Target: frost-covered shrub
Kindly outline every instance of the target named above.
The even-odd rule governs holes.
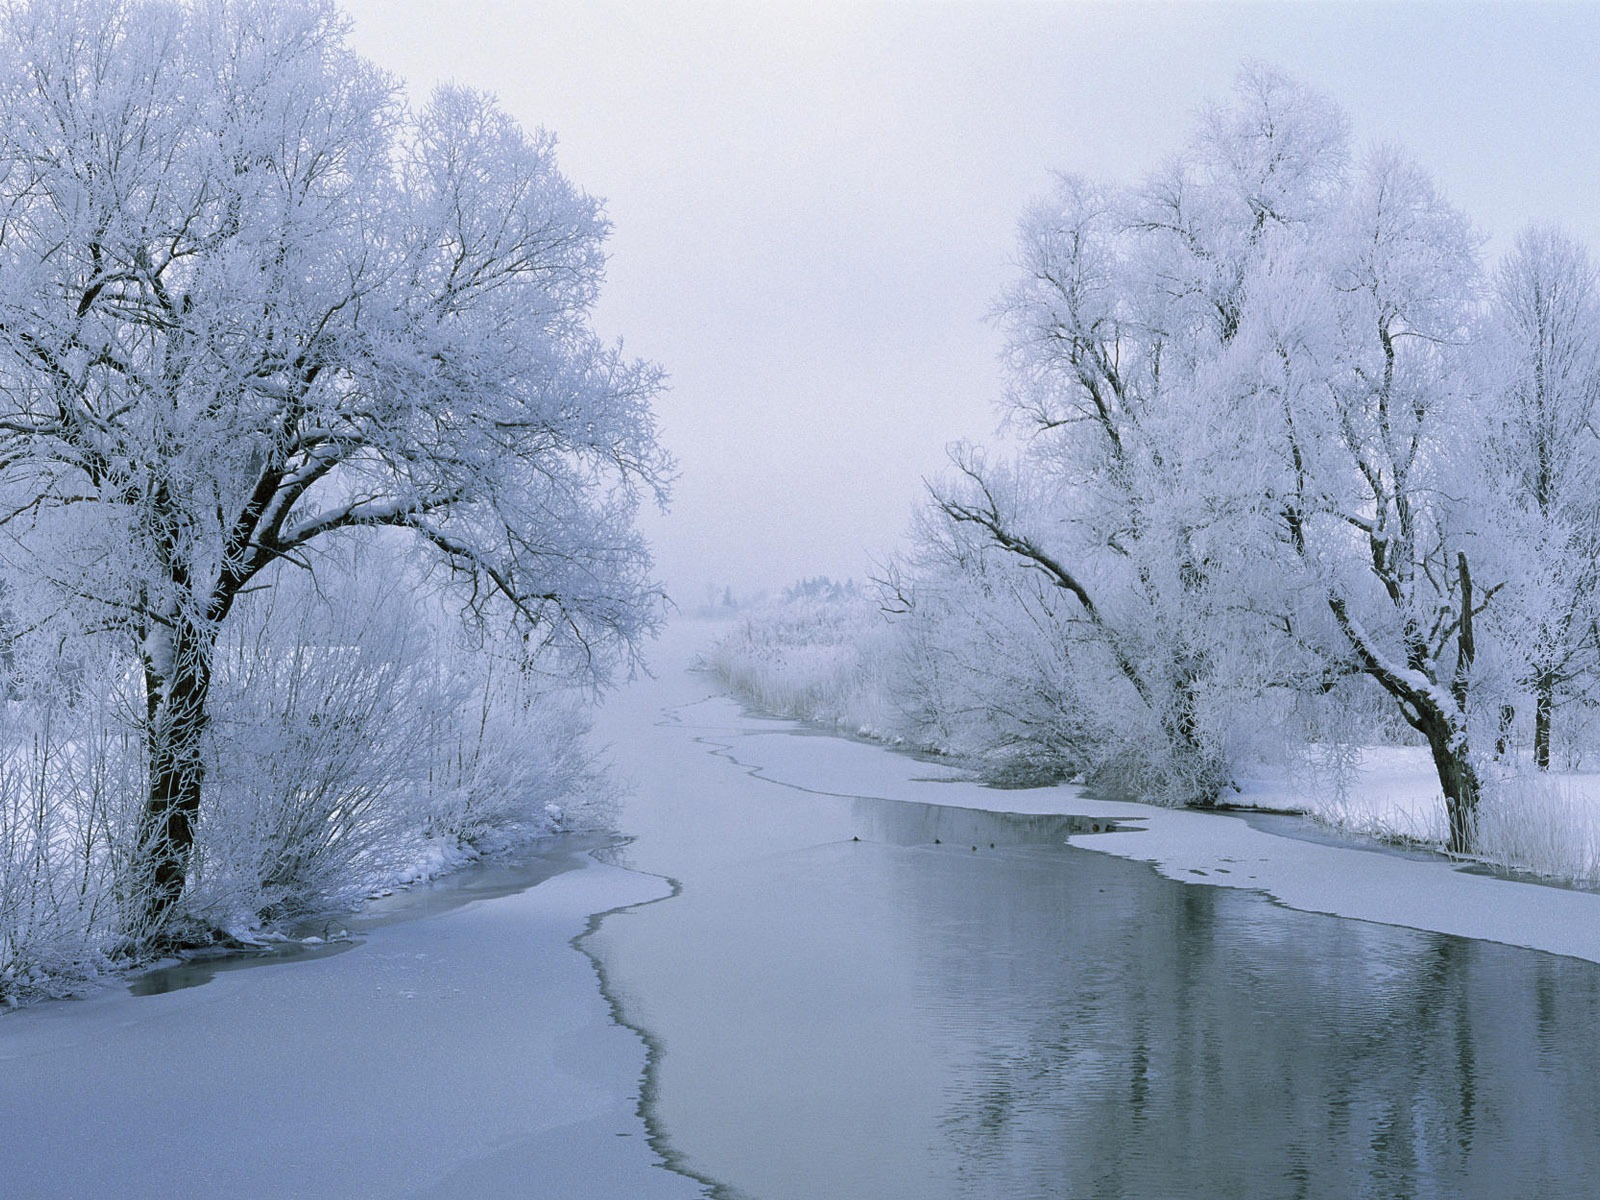
[[[403,866],[412,834],[422,816],[418,783],[426,768],[426,716],[417,705],[451,700],[437,695],[423,663],[410,653],[403,633],[375,642],[371,632],[343,644],[308,639],[305,626],[288,631],[299,636],[225,645],[216,685],[215,711],[208,746],[207,808],[198,837],[192,906],[215,925],[252,925],[259,915],[296,914],[348,900]]]
[[[818,578],[790,588],[778,599],[759,604],[706,654],[705,664],[736,696],[774,715],[812,720],[871,736],[895,738],[903,732],[890,681],[893,636],[876,596],[852,583],[836,584]]]
[[[1079,649],[1051,625],[1045,597],[1034,596],[1032,605],[994,589],[973,589],[956,580],[933,580],[900,592],[900,615],[896,623],[895,679],[910,735],[919,742],[983,765],[991,776],[1013,782],[1048,781],[1077,773],[1087,762],[1086,748],[1095,735],[1094,707],[1080,695]]]
[[[206,732],[207,775],[195,866],[178,915],[160,932],[177,940],[220,928],[235,932],[338,906],[475,856],[477,848],[602,820],[603,790],[586,746],[587,707],[552,660],[537,674],[525,669],[519,655],[452,620],[420,580],[395,563],[355,571],[329,561],[317,577],[287,569],[274,586],[245,598],[214,663],[212,718]],[[140,720],[145,681],[123,642],[107,634],[52,640],[32,631],[6,642],[5,700],[0,703],[0,1005],[71,992],[151,942],[134,924],[147,907],[137,890],[137,839],[149,765]]]
[[[143,748],[126,709],[133,697],[129,679],[93,652],[93,644],[43,646],[12,643],[8,697],[0,706],[0,1006],[40,997],[68,994],[112,964],[127,946],[127,915],[138,908],[127,894],[129,862],[144,774]]]
[[[1568,771],[1593,769],[1600,746],[1600,697],[1584,693],[1557,709],[1554,715],[1555,734],[1553,738],[1555,753],[1554,767]]]
[[[1123,715],[1100,687],[1085,695],[1083,661],[1098,653],[1093,645],[1076,645],[1057,628],[1046,597],[1034,595],[1031,603],[958,584],[947,589],[927,585],[890,593],[812,579],[753,609],[706,654],[706,663],[733,694],[772,714],[809,720],[961,758],[997,782],[1040,784],[1099,767],[1126,772],[1138,756],[1126,748],[1149,745],[1139,729],[1117,724]]]
[[[425,833],[431,838],[480,845],[517,830],[566,828],[603,823],[608,817],[608,800],[594,755],[587,745],[588,710],[580,696],[542,685],[507,661],[491,658],[473,661],[471,670],[455,682],[464,694],[464,703],[449,709],[435,707],[426,745],[429,752]]]
[[[197,839],[197,870],[188,907],[210,923],[230,928],[347,904],[376,889],[413,877],[460,848],[508,833],[548,832],[591,781],[583,707],[549,680],[533,676],[492,645],[474,644],[399,570],[377,588],[346,574],[314,591],[286,579],[262,594],[221,647],[208,749],[206,816]]]
[[[1085,771],[1103,782],[1115,776],[1126,790],[1151,789],[1154,773],[1146,768],[1149,747],[1161,740],[1129,719],[1129,708],[1110,702],[1103,669],[1084,669],[1101,651],[1091,643],[1073,638],[1051,606],[1051,597],[1034,589],[976,589],[957,579],[946,586],[925,582],[886,594],[813,579],[754,609],[706,654],[707,664],[732,693],[772,714],[811,720],[961,758],[998,782],[1045,783]]]

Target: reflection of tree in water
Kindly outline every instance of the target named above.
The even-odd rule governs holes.
[[[972,856],[935,849],[937,868],[924,861],[904,876],[922,940],[922,995],[961,1057],[944,1127],[951,1171],[973,1196],[1196,1197],[1344,1197],[1589,1196],[1600,1173],[1600,1074],[1590,1036],[1600,1018],[1600,971],[1589,964],[1488,944],[1288,911],[1251,894],[1163,881],[1147,868],[1096,855],[1041,850]]]

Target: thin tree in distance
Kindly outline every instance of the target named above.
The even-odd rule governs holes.
[[[1600,407],[1600,291],[1595,268],[1582,244],[1557,228],[1535,227],[1524,231],[1494,272],[1485,346],[1485,373],[1488,378],[1485,450],[1521,551],[1516,566],[1516,628],[1511,632],[1524,664],[1522,681],[1533,697],[1532,761],[1541,772],[1550,768],[1554,714],[1566,691],[1600,667],[1595,598],[1600,586],[1600,494],[1593,485],[1600,465],[1600,439],[1593,424]]]

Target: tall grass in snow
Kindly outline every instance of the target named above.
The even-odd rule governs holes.
[[[0,1006],[39,996],[64,995],[114,963],[128,932],[127,914],[138,910],[127,890],[129,860],[144,775],[143,750],[126,707],[133,699],[125,677],[101,666],[86,666],[59,655],[13,657],[10,694],[0,707]]]
[[[781,599],[764,602],[739,619],[737,626],[704,654],[704,663],[734,695],[772,715],[811,720],[865,736],[896,739],[904,733],[904,722],[893,701],[892,672],[895,649],[890,628],[876,598],[854,584],[835,584],[819,578],[788,589]]]
[[[1497,865],[1591,886],[1600,885],[1600,779],[1590,775],[1515,773],[1494,780],[1478,815],[1479,855]]]

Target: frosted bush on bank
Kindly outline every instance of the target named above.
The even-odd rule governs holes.
[[[460,860],[459,850],[503,835],[549,833],[564,805],[588,791],[595,775],[583,741],[588,727],[579,699],[519,668],[504,646],[464,644],[461,630],[401,571],[383,585],[360,584],[355,573],[321,584],[319,605],[284,579],[262,594],[257,610],[241,616],[240,634],[224,644],[208,770],[209,809],[197,840],[197,870],[189,906],[205,920],[226,929],[345,906],[377,889],[429,875],[431,866]]]
[[[13,645],[9,692],[0,709],[0,958],[0,1007],[33,997],[63,995],[111,965],[124,931],[128,859],[144,778],[143,751],[125,707],[133,698],[123,676],[96,663],[86,667],[66,655],[19,654]]]
[[[1086,780],[1117,795],[1148,800],[1139,784],[1159,777],[1159,766],[1142,761],[1155,739],[1134,722],[1118,731],[1113,722],[1137,710],[1078,693],[1062,641],[1043,636],[1044,622],[1007,621],[1003,607],[990,619],[953,620],[949,611],[886,619],[877,598],[857,589],[801,587],[751,609],[704,654],[704,661],[733,695],[767,712],[959,756],[987,776],[1013,782],[1051,782],[1077,765]],[[1411,845],[1441,846],[1449,834],[1436,771],[1428,753],[1363,681],[1352,679],[1322,696],[1241,703],[1235,696],[1207,697],[1206,719],[1237,771],[1237,788],[1227,798],[1245,806],[1297,810],[1342,833]],[[1571,771],[1541,775],[1519,757],[1484,764],[1485,793],[1478,812],[1479,858],[1490,864],[1562,880],[1600,884],[1600,776]]]
[[[355,575],[327,572],[317,587],[291,577],[252,597],[218,652],[207,754],[206,800],[184,905],[188,921],[246,938],[298,917],[350,907],[368,895],[429,876],[476,857],[479,849],[605,820],[603,781],[586,746],[587,707],[557,680],[521,669],[507,648],[473,638],[399,570],[368,573],[389,583],[358,586]],[[48,652],[23,640],[13,646],[11,696],[0,713],[0,1006],[71,993],[96,976],[132,962],[129,915],[141,911],[131,870],[147,764],[136,709],[143,699],[137,669],[104,638]]]
[[[800,583],[750,609],[704,654],[704,661],[733,695],[770,714],[812,721],[849,732],[958,758],[994,782],[1009,784],[1052,782],[1079,774],[1117,793],[1159,798],[1168,780],[1164,763],[1150,755],[1162,742],[1148,726],[1148,712],[1118,699],[1113,690],[1081,688],[1081,662],[1099,651],[1052,634],[1049,614],[958,589],[952,595],[921,588],[913,600],[819,578]]]
[[[894,646],[892,633],[877,598],[855,584],[814,580],[791,587],[782,598],[760,602],[706,652],[702,661],[734,695],[767,713],[830,725],[855,734],[897,740],[906,733],[904,720],[891,701]]]

